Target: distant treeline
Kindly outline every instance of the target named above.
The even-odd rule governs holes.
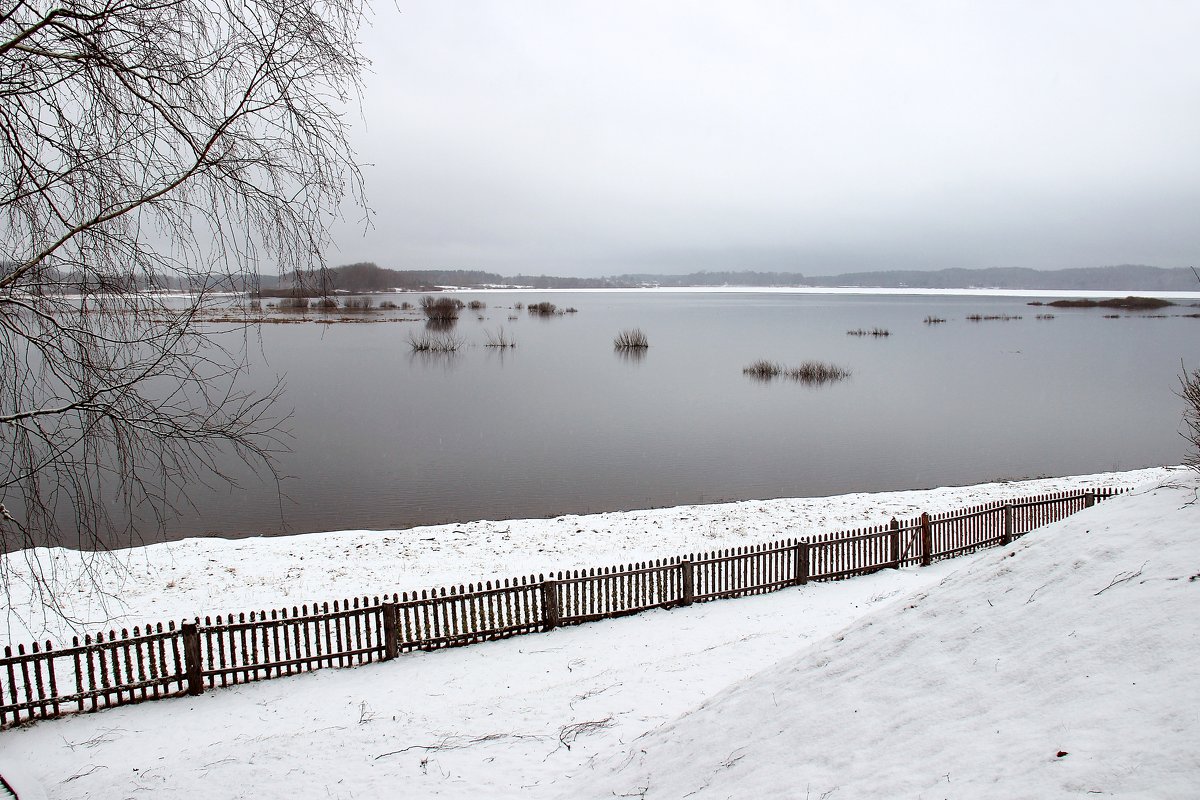
[[[623,288],[636,285],[606,278],[582,278],[522,275],[508,276],[477,270],[396,270],[381,267],[371,261],[295,274],[290,273],[277,278],[277,283],[263,279],[264,294],[298,294],[316,296],[334,291],[351,292],[372,292],[396,290],[429,292],[448,287],[471,288],[512,287],[543,289]]]
[[[1135,265],[1045,270],[1021,268],[947,269],[932,271],[906,270],[863,272],[811,277],[798,272],[702,271],[679,275],[645,273],[588,278],[520,274],[509,276],[478,270],[400,270],[385,268],[369,261],[345,265],[279,276],[247,274],[205,276],[203,286],[179,276],[131,273],[102,286],[86,275],[43,269],[38,272],[43,289],[54,287],[61,291],[128,291],[157,290],[260,291],[263,296],[320,296],[338,291],[355,293],[399,290],[431,293],[448,287],[469,288],[589,289],[604,288],[745,286],[750,287],[822,287],[954,289],[983,288],[1039,290],[1087,290],[1156,292],[1200,290],[1200,276],[1193,268],[1163,268]],[[0,262],[0,278],[14,267],[10,262]]]
[[[1200,289],[1200,280],[1190,267],[1170,269],[1138,265],[1115,266],[1053,270],[1038,270],[1022,268],[949,269],[934,271],[892,271],[849,273],[840,275],[808,278],[808,285],[898,288],[961,288],[1042,289],[1178,291],[1194,291]]]
[[[880,271],[809,277],[801,273],[742,271],[696,272],[684,275],[630,274],[596,278],[520,275],[507,276],[478,270],[395,270],[364,262],[272,278],[265,276],[260,280],[264,295],[295,294],[317,296],[334,292],[371,292],[397,290],[430,292],[449,287],[468,288],[508,287],[538,289],[566,289],[717,286],[792,287],[930,288],[935,289],[994,288],[998,289],[1184,291],[1200,290],[1200,280],[1191,268],[1169,269],[1137,265],[1051,270],[1008,268]]]

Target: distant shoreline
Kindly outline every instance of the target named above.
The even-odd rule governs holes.
[[[365,292],[361,294],[427,294],[440,292],[453,293],[557,293],[601,294],[612,293],[685,294],[790,294],[869,296],[943,296],[1032,298],[1045,297],[1086,298],[1120,298],[1139,293],[1139,290],[1021,289],[987,288],[944,288],[829,287],[700,286],[683,287],[665,287],[607,288],[555,288],[545,289],[520,287],[488,288],[446,287],[435,291],[417,292],[408,290],[389,292]],[[1172,300],[1200,300],[1200,287],[1195,291],[1171,291],[1153,292],[1154,297]]]

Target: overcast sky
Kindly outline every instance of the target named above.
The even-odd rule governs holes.
[[[822,274],[861,270],[1007,266],[1054,268],[1132,263],[1179,267],[1200,262],[1200,2],[845,2],[652,2],[646,0],[483,2],[377,0],[373,24],[364,34],[365,53],[374,61],[355,135],[374,218],[366,234],[352,211],[338,228],[331,264],[370,260],[392,268],[473,268],[498,272],[595,276],[621,273],[756,269]]]

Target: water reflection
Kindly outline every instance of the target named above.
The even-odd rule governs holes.
[[[424,368],[437,367],[442,367],[443,372],[450,372],[457,368],[461,360],[458,350],[414,350],[409,353],[408,363],[414,366],[419,365]]]
[[[620,360],[626,363],[637,365],[643,362],[648,352],[648,348],[614,348],[614,351]]]
[[[431,318],[426,321],[426,329],[433,332],[445,332],[452,331],[458,322],[458,318]]]

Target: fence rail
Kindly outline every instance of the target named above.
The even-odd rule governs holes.
[[[617,566],[568,571],[412,592],[279,609],[149,625],[74,638],[71,646],[58,649],[50,642],[5,647],[0,663],[0,727],[161,698],[332,667],[346,667],[393,659],[403,652],[465,645],[662,608],[769,592],[818,580],[838,580],[882,569],[921,565],[1011,541],[1029,531],[1062,518],[1125,490],[1103,489],[1085,492],[1064,492],[902,520],[885,525]]]

